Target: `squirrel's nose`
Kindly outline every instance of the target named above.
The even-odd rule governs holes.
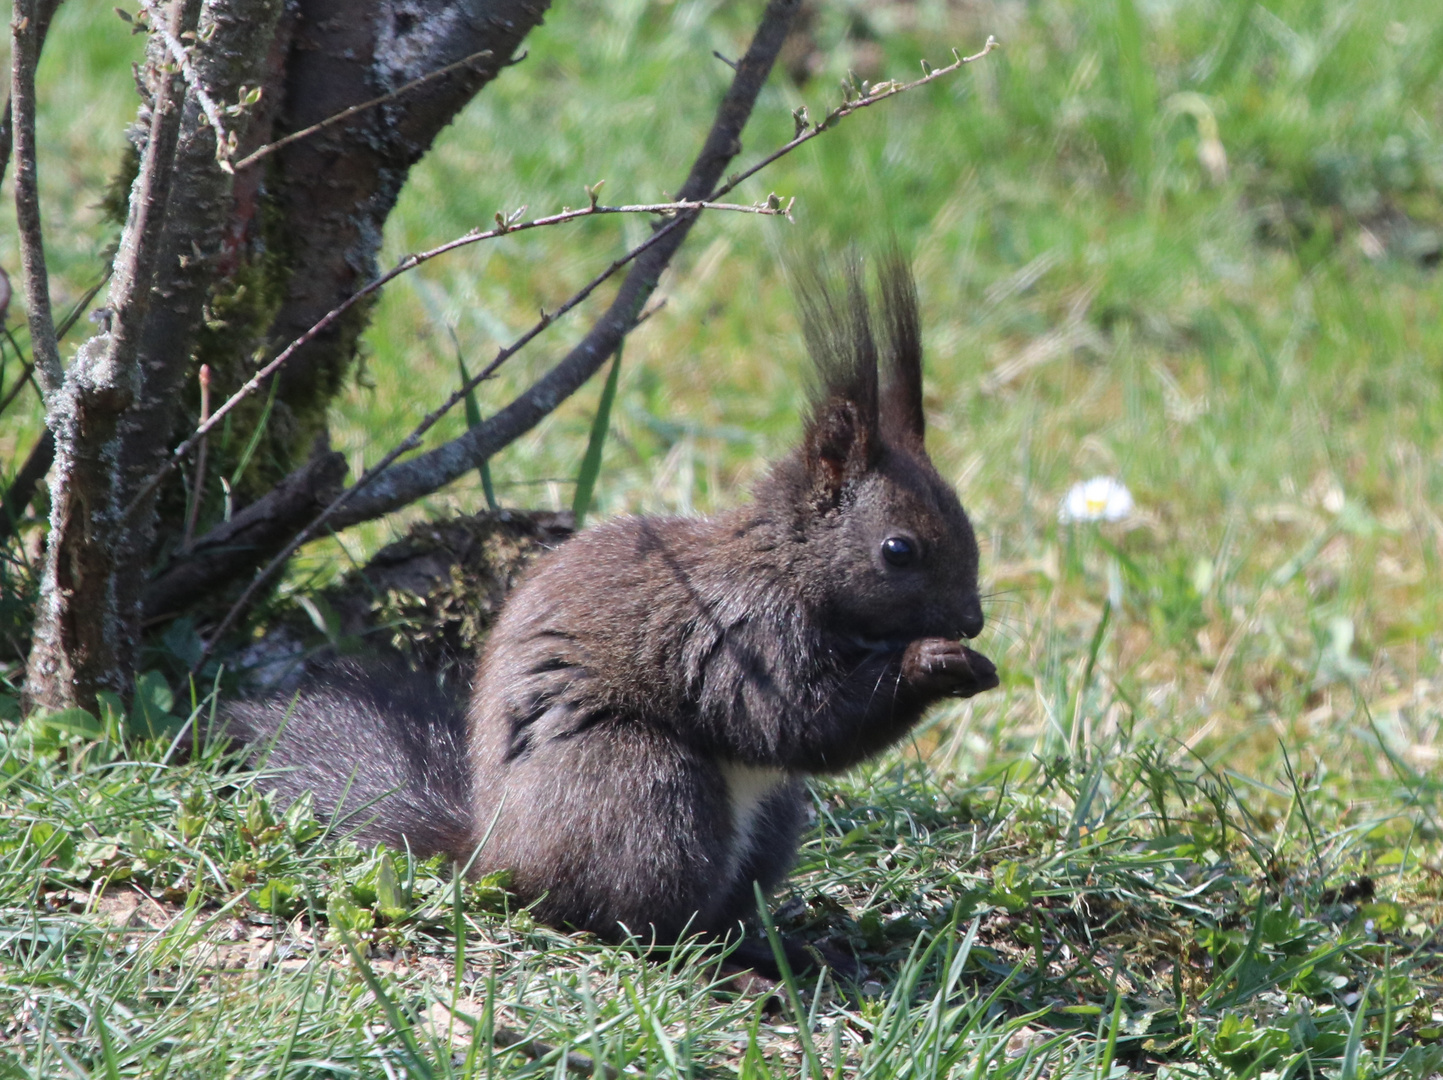
[[[980,597],[974,594],[963,605],[960,626],[962,636],[969,639],[974,638],[980,634],[984,625],[984,618],[980,602]]]

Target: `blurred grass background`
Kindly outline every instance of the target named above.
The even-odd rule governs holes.
[[[1276,766],[1279,741],[1300,750],[1306,769],[1354,785],[1388,775],[1387,754],[1436,777],[1443,680],[1440,674],[1443,436],[1439,260],[1443,253],[1443,9],[1433,0],[1370,5],[1332,0],[830,3],[812,7],[746,131],[744,163],[787,140],[798,104],[819,116],[839,99],[839,77],[908,78],[996,35],[1004,48],[956,76],[861,113],[747,183],[740,198],[797,197],[796,222],[715,213],[704,217],[660,288],[668,304],[628,342],[594,512],[706,512],[743,500],[748,483],[795,439],[807,368],[780,264],[793,245],[868,249],[894,233],[915,260],[926,324],[929,444],[943,474],[956,480],[981,537],[990,626],[981,643],[1003,670],[1004,690],[944,713],[915,743],[941,769],[971,771],[995,754],[1049,753],[1135,725],[1252,773]],[[583,202],[582,186],[605,179],[607,202],[653,201],[680,185],[731,72],[711,54],[740,55],[758,5],[594,0],[558,5],[527,43],[530,55],[479,96],[415,172],[387,229],[386,264],[525,204],[534,215]],[[440,259],[396,283],[379,304],[361,373],[334,411],[334,436],[358,473],[456,385],[453,330],[472,369],[644,234],[646,222],[612,218],[508,238]],[[42,69],[41,172],[58,301],[72,300],[96,279],[112,234],[96,209],[135,107],[129,67],[141,44],[100,0],[71,0],[61,8]],[[600,389],[599,380],[491,464],[503,505],[566,507]],[[1119,525],[1059,525],[1057,505],[1071,484],[1098,473],[1119,477],[1136,495],[1137,513]],[[561,323],[481,390],[482,413],[496,410],[562,354],[609,295]],[[395,520],[313,547],[295,578],[366,556],[401,527]],[[39,430],[34,397],[0,417],[0,458],[13,469]],[[433,514],[484,505],[475,473],[417,511]],[[0,262],[19,286],[13,229],[0,230]],[[452,437],[465,422],[459,410],[434,435]]]

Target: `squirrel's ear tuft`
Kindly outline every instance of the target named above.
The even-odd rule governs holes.
[[[885,376],[880,401],[880,429],[886,438],[918,452],[924,452],[924,422],[922,387],[922,350],[920,322],[915,282],[909,266],[899,250],[895,246],[883,261],[879,274],[882,306],[882,328],[885,345]]]
[[[844,271],[845,298],[839,298],[837,289],[829,280],[825,269],[792,273],[801,313],[805,338],[817,370],[812,410],[805,428],[804,449],[805,464],[821,501],[834,504],[847,484],[873,468],[880,453],[877,353],[867,294],[855,259],[847,261]]]

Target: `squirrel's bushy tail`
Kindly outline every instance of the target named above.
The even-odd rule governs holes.
[[[296,694],[233,704],[223,714],[219,732],[254,749],[253,764],[266,770],[265,788],[277,791],[285,804],[310,791],[318,820],[334,822],[334,836],[367,845],[381,842],[425,856],[443,852],[467,859],[473,842],[471,785],[465,750],[465,720],[462,710],[424,677],[401,671],[368,671],[340,665]]]

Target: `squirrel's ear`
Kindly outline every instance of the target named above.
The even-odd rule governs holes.
[[[876,457],[875,417],[870,425],[857,403],[842,397],[834,397],[817,405],[807,427],[805,443],[805,462],[819,502],[824,505],[834,505],[848,483],[860,477],[870,468]]]
[[[880,400],[881,431],[889,439],[918,452],[924,452],[924,422],[922,388],[922,351],[920,321],[915,283],[910,268],[899,251],[894,248],[884,261],[880,274],[883,331],[885,340],[886,372]]]

